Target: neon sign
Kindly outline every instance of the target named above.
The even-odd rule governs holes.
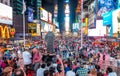
[[[0,36],[2,39],[6,39],[10,38],[11,34],[11,31],[13,33],[14,32],[14,34],[11,35],[14,35],[15,34],[15,28],[14,31],[11,30],[13,29],[13,28],[9,30],[8,27],[9,26],[1,26],[0,24]]]

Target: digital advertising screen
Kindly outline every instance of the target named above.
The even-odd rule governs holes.
[[[106,26],[103,26],[103,20],[96,20],[96,28],[92,29],[88,29],[88,36],[105,36],[106,34]]]
[[[45,9],[41,8],[40,9],[40,18],[43,20],[48,21],[48,13]]]
[[[12,7],[8,6],[4,4],[0,3],[0,23],[11,25],[13,25],[13,20]]]
[[[103,25],[105,26],[109,25],[110,27],[112,24],[112,12],[108,12],[104,14],[103,15]]]
[[[78,32],[80,29],[79,23],[73,23],[73,32]]]
[[[112,16],[113,16],[112,20],[113,26],[112,24],[113,32],[114,33],[118,33],[120,26],[120,8],[118,9],[114,11],[113,10]]]
[[[33,22],[34,19],[32,18],[34,17],[33,14],[33,9],[29,7],[28,8],[28,22]]]
[[[105,14],[107,12],[111,11],[115,9],[115,1],[113,0],[97,0],[97,5],[98,3],[97,8],[98,6],[97,11],[97,18],[102,18],[103,14]]]
[[[95,28],[94,19],[95,21],[95,15],[94,10],[95,6],[93,1],[88,7],[88,16],[89,14],[88,19],[89,19],[88,24],[89,29]]]

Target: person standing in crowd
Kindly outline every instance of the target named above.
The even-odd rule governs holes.
[[[44,64],[43,63],[37,71],[37,75],[35,76],[44,76],[44,73],[46,65]]]
[[[66,76],[76,76],[74,71],[73,70],[71,66],[69,71],[67,71]]]
[[[116,72],[113,72],[113,69],[109,67],[107,68],[108,74],[108,76],[117,76]]]
[[[56,76],[65,76],[64,66],[63,65],[62,59],[58,54],[57,56],[58,61],[59,59],[60,64],[57,65],[57,69],[58,73],[57,71]]]
[[[42,61],[42,56],[40,52],[41,51],[37,51],[39,50],[34,47],[32,50],[33,54],[33,58],[32,62],[33,60],[34,69],[35,73],[37,71],[38,67]]]
[[[88,72],[88,69],[83,67],[83,65],[81,64],[79,69],[78,69],[76,73],[77,75],[78,76],[87,76]]]
[[[28,51],[30,51],[29,48],[26,47],[25,50],[22,55],[23,55],[23,59],[25,68],[28,69],[31,67],[32,63],[32,56],[30,52]]]

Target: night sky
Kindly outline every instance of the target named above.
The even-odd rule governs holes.
[[[54,9],[54,4],[55,0],[42,0],[42,7],[46,9],[48,11],[52,13],[53,13]]]

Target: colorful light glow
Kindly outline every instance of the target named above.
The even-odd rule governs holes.
[[[65,19],[64,17],[65,21],[65,31],[67,32],[71,31],[69,30],[70,28],[70,21],[69,12],[70,14],[69,4],[66,4],[65,7]]]

